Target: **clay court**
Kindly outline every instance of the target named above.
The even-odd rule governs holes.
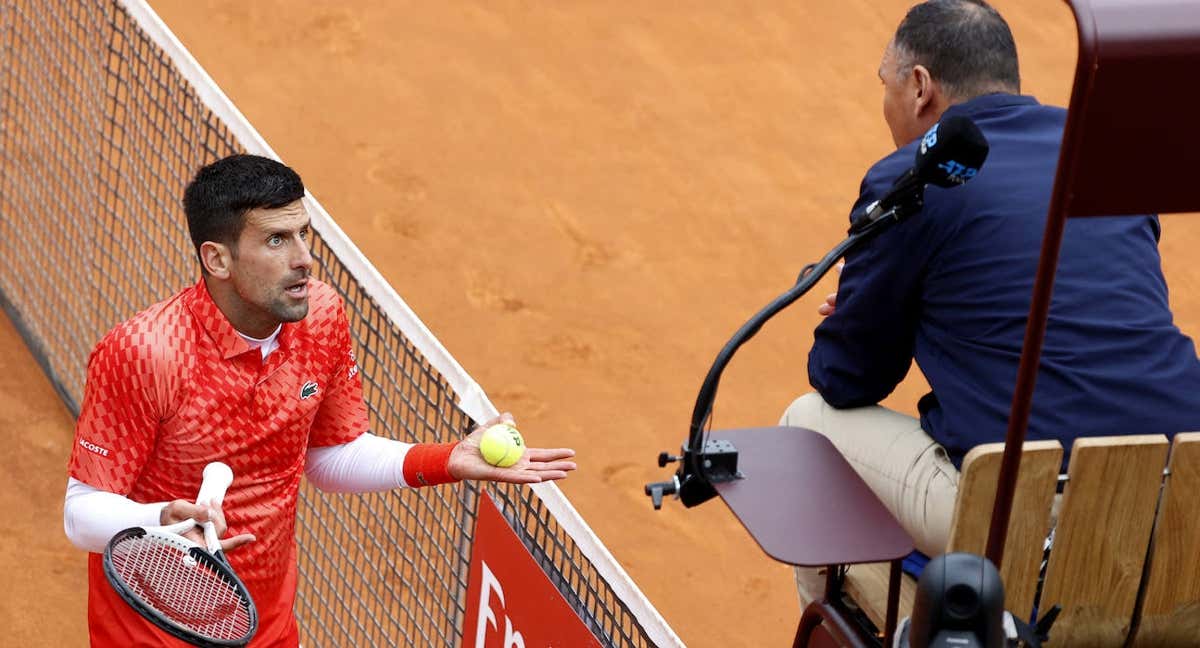
[[[879,56],[910,0],[650,3],[396,2],[381,0],[297,3],[280,0],[153,0],[153,7],[352,239],[501,409],[513,411],[532,445],[576,447],[581,469],[560,487],[687,646],[788,646],[799,612],[789,568],[766,557],[719,501],[690,510],[670,501],[654,512],[642,484],[670,477],[654,463],[658,451],[679,449],[701,381],[721,345],[751,314],[790,285],[799,269],[841,240],[863,170],[892,149],[880,109]],[[0,564],[11,575],[1,618],[16,645],[86,645],[85,557],[61,533],[61,506],[73,420],[6,318],[0,326],[0,437],[5,445],[0,503],[7,513]],[[715,411],[715,429],[772,425],[791,398],[808,390],[805,362],[818,305],[833,284],[828,279],[745,346],[724,376]],[[1060,106],[1067,101],[1075,58],[1075,27],[1066,5],[1046,0],[994,0],[1016,33],[1026,93]],[[1162,247],[1177,323],[1186,333],[1200,331],[1200,274],[1190,262],[1200,238],[1200,221],[1176,216],[1164,219]],[[885,404],[911,414],[926,387],[915,370]],[[47,533],[18,558],[10,547]]]

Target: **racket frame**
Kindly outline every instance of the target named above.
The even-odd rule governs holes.
[[[119,596],[144,618],[174,637],[203,648],[231,648],[245,646],[256,633],[258,625],[257,609],[245,585],[230,567],[222,552],[210,552],[200,545],[179,534],[197,526],[193,520],[186,520],[175,524],[159,527],[131,527],[119,532],[110,540],[103,555],[103,570],[108,581]],[[179,550],[181,556],[186,555],[201,563],[232,585],[236,595],[245,601],[249,618],[249,627],[241,640],[223,640],[205,636],[164,616],[159,610],[141,597],[119,576],[112,557],[112,549],[127,538],[151,536]]]
[[[259,620],[256,606],[245,585],[230,566],[220,546],[213,522],[209,521],[202,524],[207,548],[180,534],[199,526],[194,520],[189,519],[169,525],[156,527],[131,527],[116,533],[105,547],[102,563],[105,576],[116,593],[140,615],[171,636],[203,648],[234,648],[244,646],[256,635]],[[203,635],[165,616],[161,611],[137,594],[119,574],[112,558],[112,549],[128,538],[150,536],[179,551],[181,557],[189,556],[198,563],[202,563],[233,587],[234,592],[246,605],[248,616],[248,629],[241,639],[231,640],[219,639]],[[222,502],[226,489],[232,481],[232,473],[226,465],[215,462],[206,466],[197,504],[210,502],[218,505]]]

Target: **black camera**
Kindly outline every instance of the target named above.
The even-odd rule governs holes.
[[[898,635],[897,646],[907,648],[1003,648],[1007,642],[1004,624],[1004,589],[998,569],[984,557],[968,553],[951,553],[932,558],[919,578],[912,614],[907,624]]]

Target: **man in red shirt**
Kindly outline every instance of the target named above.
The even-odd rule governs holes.
[[[254,646],[297,646],[299,633],[292,612],[297,580],[295,521],[301,476],[325,491],[364,492],[430,485],[464,479],[532,483],[563,478],[574,466],[571,449],[531,449],[511,468],[492,467],[480,456],[478,438],[490,423],[478,427],[459,443],[408,444],[371,435],[348,323],[341,299],[332,288],[310,277],[309,218],[301,200],[305,190],[297,173],[276,161],[252,155],[233,155],[201,169],[185,191],[184,208],[203,274],[198,283],[119,324],[98,343],[89,361],[85,394],[70,462],[64,522],[70,540],[89,552],[89,627],[93,646],[181,646],[129,608],[104,580],[100,553],[110,537],[122,528],[214,519],[221,535],[231,563],[254,597],[261,617]],[[193,505],[203,467],[212,460],[226,462],[236,475],[222,506]]]

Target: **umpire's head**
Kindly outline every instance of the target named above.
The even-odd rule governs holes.
[[[937,121],[948,106],[985,94],[999,92],[1018,93],[1020,89],[1017,53],[1010,29],[1000,14],[983,0],[927,0],[909,10],[886,49],[878,72],[884,86],[884,115],[896,145],[902,146],[916,139]]]

